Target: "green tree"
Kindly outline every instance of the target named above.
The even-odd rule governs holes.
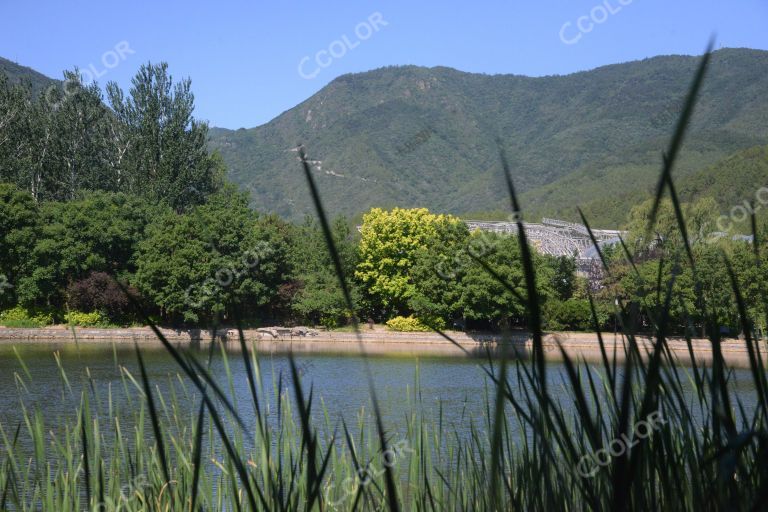
[[[51,121],[51,145],[44,171],[43,180],[47,181],[47,192],[45,199],[71,200],[76,198],[79,191],[86,190],[119,191],[120,176],[110,164],[112,148],[111,134],[116,121],[104,104],[99,86],[94,82],[87,86],[83,84],[81,74],[76,70],[64,73],[64,86],[57,102],[52,104],[50,95],[39,102],[41,108],[46,109]]]
[[[574,298],[570,298],[566,300],[551,300],[547,302],[543,310],[544,324],[545,328],[549,330],[563,330],[590,331],[594,330],[594,321],[591,308],[588,300]],[[611,312],[608,306],[603,303],[597,303],[595,309],[598,325],[601,329],[607,326],[611,317]]]
[[[118,187],[117,175],[109,164],[113,146],[111,136],[115,119],[103,103],[100,90],[96,83],[85,86],[78,71],[65,71],[62,86],[50,86],[43,95],[33,97],[29,88],[21,86],[9,86],[0,79],[0,174],[4,180],[8,180],[29,191],[37,201],[74,199],[80,190],[105,190],[116,191]]]
[[[140,244],[134,283],[144,296],[157,306],[162,316],[169,319],[195,323],[217,319],[231,320],[235,314],[249,316],[257,313],[275,299],[278,287],[287,277],[287,240],[280,226],[272,217],[261,218],[249,208],[245,194],[230,189],[211,196],[209,202],[183,214],[170,212],[159,218],[148,227],[147,236]]]
[[[576,290],[576,263],[574,258],[566,256],[561,256],[557,257],[550,257],[545,259],[548,266],[552,268],[553,273],[551,285],[558,300],[564,301],[572,298]]]
[[[667,257],[683,250],[683,240],[671,200],[667,199],[662,200],[657,211],[656,220],[648,236],[647,229],[654,199],[650,199],[632,208],[629,214],[626,228],[629,232],[627,239],[628,244],[639,259],[659,256],[662,250]],[[693,203],[682,203],[681,207],[689,240],[691,244],[709,239],[711,234],[716,228],[714,220],[719,210],[716,203],[711,197],[704,197]]]
[[[489,240],[486,233],[476,231],[471,236],[465,223],[452,223],[434,235],[433,240],[428,240],[426,245],[416,252],[416,260],[410,271],[410,276],[414,286],[408,303],[410,308],[419,319],[431,324],[438,319],[446,321],[454,320],[462,316],[460,302],[462,290],[461,283],[467,266],[471,261],[471,254],[480,257],[492,248],[488,245]]]
[[[661,320],[668,291],[671,285],[670,305],[668,313],[670,327],[679,329],[689,326],[690,322],[697,320],[696,314],[697,308],[697,296],[691,270],[685,259],[680,257],[673,259],[658,259],[650,260],[637,264],[637,272],[628,272],[623,276],[620,286],[622,296],[637,305],[642,313],[643,323],[642,327],[650,328],[653,322]]]
[[[31,92],[29,86],[10,84],[4,75],[0,73],[0,182],[7,182],[16,184],[21,188],[28,188],[27,171],[32,153],[30,127],[31,107],[30,98]]]
[[[28,267],[19,280],[18,292],[19,302],[28,307],[48,307],[62,309],[66,301],[65,290],[70,283],[84,277],[93,271],[101,271],[123,278],[129,276],[135,269],[134,254],[139,241],[144,237],[144,229],[159,209],[138,198],[118,193],[94,192],[85,194],[82,199],[66,202],[46,202],[41,205],[40,231],[35,243],[31,248]]]
[[[30,249],[34,246],[39,229],[40,221],[40,216],[38,207],[29,193],[21,190],[12,184],[0,184],[0,309],[14,305],[16,298],[16,292],[19,282],[19,278],[28,270]]]
[[[297,292],[291,298],[291,308],[298,318],[314,324],[320,323],[329,327],[335,327],[354,313],[349,311],[322,231],[317,221],[307,218],[303,224],[295,228],[292,233],[290,257],[292,270],[292,278],[296,285]],[[359,288],[354,277],[354,272],[357,261],[357,244],[347,220],[341,217],[332,222],[332,233],[353,298],[356,307],[360,307],[360,299]]]
[[[524,323],[527,308],[525,300],[527,296],[521,256],[518,239],[514,236],[492,235],[497,240],[489,246],[493,249],[480,259],[516,292],[511,292],[476,261],[472,261],[467,267],[461,282],[461,297],[459,302],[465,317],[471,320],[485,322],[499,326]],[[542,303],[553,296],[552,284],[552,269],[545,265],[542,257],[533,253],[538,293]]]
[[[145,228],[159,208],[139,198],[119,193],[94,192],[83,195],[82,199],[66,202],[45,202],[40,207],[40,229],[35,242],[30,251],[30,262],[26,272],[19,280],[18,295],[20,301],[24,306],[62,308],[66,302],[65,290],[70,283],[80,279],[94,271],[102,271],[121,278],[126,278],[135,271],[135,254],[139,241],[143,239]]]
[[[464,225],[458,218],[448,215],[431,214],[427,209],[406,209],[396,208],[390,211],[374,208],[364,215],[361,231],[360,252],[360,260],[355,274],[378,306],[396,313],[403,313],[409,310],[409,302],[416,292],[416,285],[411,274],[411,270],[418,260],[418,256],[426,250],[441,251],[443,242],[449,240],[457,225]]]
[[[223,164],[218,156],[209,154],[207,148],[208,124],[194,119],[194,96],[191,91],[191,81],[186,79],[174,84],[166,63],[155,65],[150,63],[142,66],[134,78],[127,97],[115,83],[109,83],[107,87],[109,102],[120,123],[115,138],[120,153],[119,166],[121,189],[144,196],[152,200],[165,200],[177,213],[203,203],[206,197],[220,188],[223,174]]]

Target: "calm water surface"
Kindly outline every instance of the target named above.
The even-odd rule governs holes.
[[[138,381],[139,373],[133,348],[105,345],[57,346],[16,344],[17,352],[9,345],[0,345],[0,422],[6,430],[23,421],[23,410],[40,410],[48,427],[53,429],[74,417],[83,394],[87,394],[98,410],[107,413],[110,394],[114,406],[126,409],[135,407],[137,393],[132,383],[123,377],[121,367],[125,367]],[[427,417],[436,421],[441,414],[445,426],[468,433],[470,421],[482,427],[486,411],[486,393],[493,390],[480,367],[481,360],[461,358],[422,358],[395,356],[369,358],[368,363],[382,408],[385,427],[393,433],[404,433],[406,416],[413,411],[415,400]],[[327,409],[329,421],[334,425],[342,418],[354,426],[363,409],[363,418],[369,418],[371,401],[364,358],[353,355],[312,355],[295,355],[307,395],[311,385],[315,399],[315,418],[321,424],[325,422],[321,408]],[[143,349],[150,379],[164,396],[176,391],[180,407],[187,407],[191,419],[199,402],[189,386],[189,394],[185,396],[177,364],[161,349]],[[233,385],[230,389],[226,376],[226,362],[220,353],[214,357],[211,366],[214,377],[234,397],[241,415],[248,421],[254,417],[243,363],[239,354],[231,353],[228,359]],[[260,359],[266,401],[273,411],[275,407],[274,391],[279,384],[293,396],[288,355],[261,354]],[[748,371],[738,370],[732,374],[734,394],[743,401],[748,411],[755,405],[754,391]],[[557,399],[568,400],[563,388],[566,376],[562,364],[553,363],[548,366],[551,393]],[[514,371],[511,377],[513,392],[524,395]]]

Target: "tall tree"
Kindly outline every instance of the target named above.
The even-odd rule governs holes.
[[[104,104],[98,84],[85,85],[78,70],[65,72],[63,85],[55,95],[47,94],[38,102],[40,114],[38,118],[42,126],[49,124],[48,128],[51,132],[49,142],[47,135],[43,138],[47,157],[43,162],[43,174],[42,179],[46,186],[45,199],[70,200],[75,199],[81,190],[118,191],[117,179],[108,163],[112,149],[111,134],[112,126],[116,121]]]
[[[30,101],[31,89],[28,85],[11,84],[4,75],[0,73],[0,181],[14,183],[26,188],[28,183],[22,184],[31,151],[30,145],[31,139],[29,131],[29,118],[31,114],[31,105]]]
[[[217,156],[209,154],[206,148],[208,125],[193,118],[194,96],[191,91],[191,80],[185,79],[175,85],[165,62],[155,65],[149,63],[142,66],[134,78],[127,97],[115,82],[108,83],[107,90],[110,104],[120,122],[120,131],[114,134],[119,144],[119,179],[125,190],[145,196],[153,200],[164,200],[178,212],[184,211],[195,205],[202,204],[205,198],[219,188],[223,172],[223,165]]]
[[[147,236],[139,245],[135,283],[138,289],[160,309],[160,313],[167,318],[189,322],[211,321],[217,318],[232,319],[234,313],[250,316],[262,311],[276,296],[278,287],[287,274],[286,256],[287,244],[283,235],[270,217],[263,218],[249,208],[245,194],[231,189],[212,195],[206,204],[195,208],[184,214],[170,212],[160,217],[147,228]]]
[[[111,134],[115,119],[103,102],[100,90],[96,83],[84,85],[78,70],[64,72],[64,81],[51,86],[41,95],[33,96],[30,86],[9,84],[0,76],[0,180],[14,183],[30,192],[35,200],[71,200],[82,190],[99,190],[116,191],[118,187],[109,163],[112,150]]]
[[[14,304],[20,276],[28,271],[29,253],[37,238],[39,223],[39,211],[30,194],[10,184],[0,184],[0,308]]]

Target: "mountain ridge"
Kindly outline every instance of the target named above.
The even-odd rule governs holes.
[[[47,86],[59,82],[29,67],[25,66],[4,58],[0,56],[0,74],[4,75],[9,79],[11,83],[20,83],[25,81],[29,82],[34,92],[39,93]]]
[[[524,197],[539,202],[546,187],[578,172],[594,185],[595,176],[619,167],[643,188],[653,181],[699,57],[660,56],[568,74],[533,77],[468,73],[445,67],[390,66],[336,78],[316,94],[262,126],[235,130],[211,129],[211,147],[219,150],[228,166],[230,178],[251,192],[254,205],[296,220],[313,211],[292,149],[302,142],[316,164],[313,168],[330,213],[354,215],[373,206],[422,206],[449,213],[501,209],[506,201],[495,140],[500,139],[515,172],[515,184]],[[739,150],[763,144],[768,140],[768,106],[761,99],[768,90],[768,51],[746,49],[722,49],[713,54],[712,63],[678,168],[681,176]],[[574,219],[576,205],[587,201],[589,197],[573,197],[566,211],[556,205],[535,204],[531,211]],[[598,220],[618,224],[616,211],[603,213],[594,208]],[[427,130],[430,136],[416,144],[412,142]],[[640,177],[628,172],[628,166],[635,166]],[[632,194],[619,191],[618,196],[631,198]]]
[[[578,221],[575,205],[580,205],[589,218],[605,227],[619,227],[625,219],[627,206],[645,199],[653,188],[668,140],[699,57],[669,54],[560,75],[529,76],[505,73],[471,73],[444,66],[397,65],[339,76],[310,97],[261,126],[233,130],[211,126],[208,147],[220,151],[228,167],[230,179],[251,193],[253,206],[295,220],[313,212],[295,149],[304,143],[329,213],[356,216],[371,207],[424,206],[433,210],[460,214],[505,211],[508,201],[499,164],[498,138],[514,170],[514,179],[529,221],[545,215]],[[724,180],[703,180],[700,176],[716,164],[739,152],[768,144],[768,105],[763,99],[768,91],[768,51],[741,48],[716,51],[675,175],[678,180],[691,176],[699,196],[704,182],[722,188]],[[27,80],[37,92],[57,81],[34,70],[0,57],[0,71],[15,82]],[[751,163],[749,172],[764,169]]]

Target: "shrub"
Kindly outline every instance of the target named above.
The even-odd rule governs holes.
[[[588,300],[580,299],[569,299],[565,301],[549,301],[544,308],[544,327],[549,330],[565,330],[590,331],[594,329],[594,323],[590,306]],[[611,315],[603,304],[597,303],[596,310],[598,322],[601,329],[605,327]]]
[[[445,327],[445,322],[441,319],[431,319],[427,321],[428,325],[411,315],[407,317],[399,316],[392,318],[385,323],[390,330],[404,332],[426,332],[432,330],[431,328],[444,329]]]
[[[67,290],[68,304],[73,310],[90,312],[97,311],[103,311],[108,313],[110,320],[124,319],[128,316],[130,308],[129,299],[110,275],[104,272],[93,272],[85,278],[70,284]],[[135,289],[129,287],[128,292],[135,297],[139,294]]]
[[[6,327],[27,328],[43,327],[53,323],[53,317],[51,313],[37,312],[31,312],[21,306],[17,306],[12,309],[4,311],[0,314],[0,323]]]
[[[105,326],[109,324],[108,320],[105,315],[98,311],[88,313],[84,313],[76,311],[72,311],[64,315],[65,322],[72,326],[88,327],[99,326]]]

